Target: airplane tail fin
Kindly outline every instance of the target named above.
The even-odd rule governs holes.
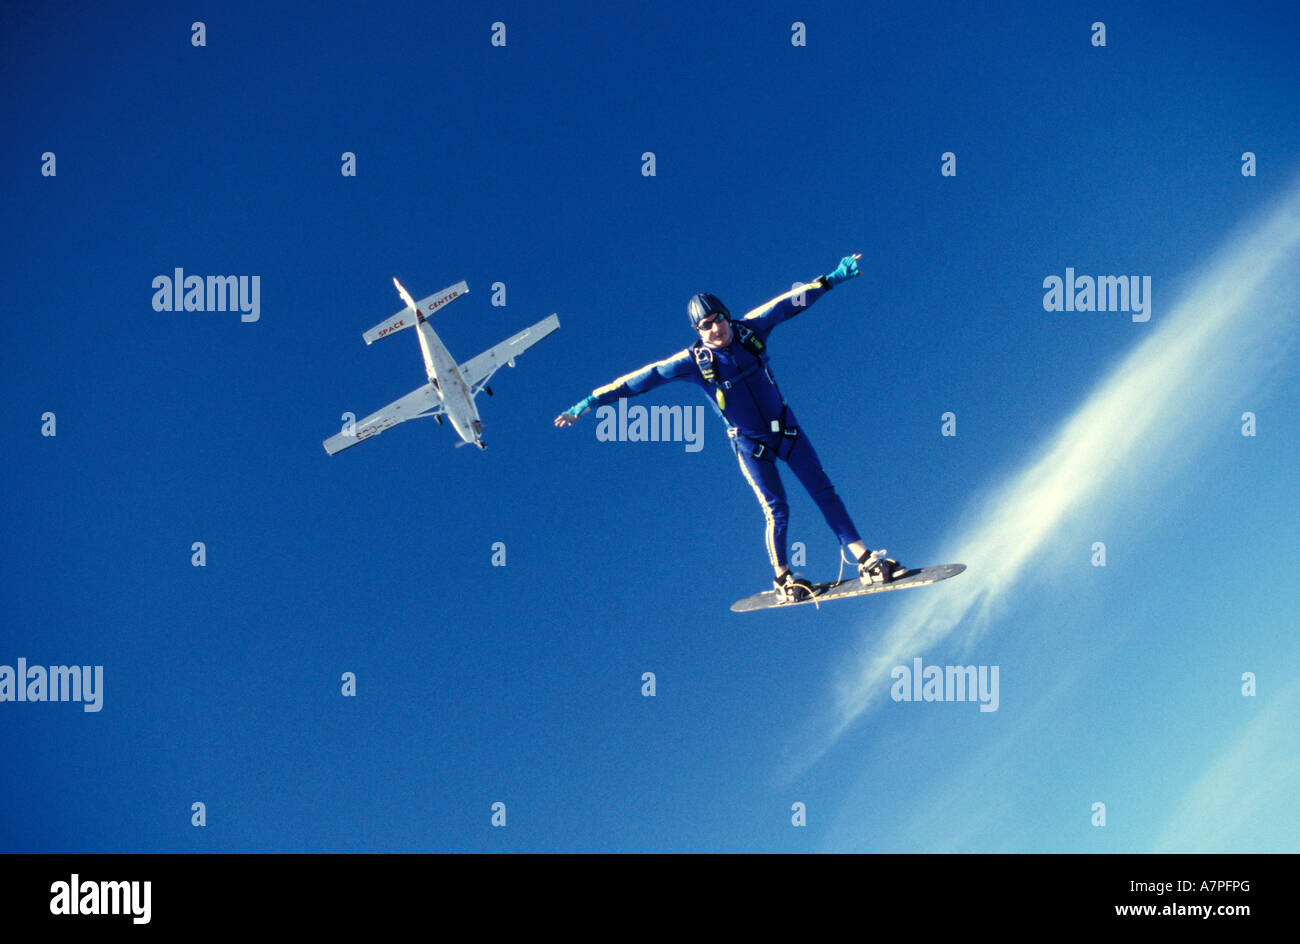
[[[394,278],[394,283],[407,307],[364,333],[363,338],[368,345],[379,339],[413,326],[417,323],[420,317],[427,317],[448,303],[468,293],[469,289],[466,282],[462,281],[415,303],[402,285]]]

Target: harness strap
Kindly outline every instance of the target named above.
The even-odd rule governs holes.
[[[761,365],[758,361],[729,380],[722,380],[716,381],[716,385],[725,390],[729,390],[734,386],[747,377],[758,370]]]
[[[692,349],[697,368],[705,381],[715,387],[715,398],[719,412],[725,417],[727,392],[761,368],[772,385],[780,395],[763,342],[754,331],[741,322],[732,321],[733,332],[743,348],[754,357],[755,362],[729,380],[720,379],[713,351],[701,341],[697,341]],[[796,429],[787,430],[784,425],[787,408],[783,400],[783,407],[780,419],[772,422],[772,433],[779,433],[788,438],[785,442],[792,448],[794,439],[798,434]],[[758,458],[763,458],[764,450],[771,453],[771,447],[765,447],[759,442],[754,454]],[[734,438],[738,431],[731,427],[728,434]]]
[[[787,459],[794,447],[799,435],[798,427],[784,425],[788,412],[788,405],[783,404],[780,418],[772,421],[773,433],[779,433],[781,437],[776,446],[772,446],[732,426],[728,426],[728,436],[733,439],[743,438],[752,444],[751,456],[761,461],[774,462],[778,458]]]

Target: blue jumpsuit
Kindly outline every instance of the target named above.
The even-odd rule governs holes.
[[[719,385],[706,381],[696,358],[696,348],[689,348],[621,377],[599,389],[572,410],[576,413],[640,394],[671,381],[685,379],[702,387],[729,428],[728,432],[743,473],[763,506],[766,521],[765,542],[770,562],[780,571],[787,567],[788,503],[774,460],[784,459],[813,499],[843,546],[859,540],[858,534],[804,431],[799,429],[772,376],[765,357],[756,355],[741,342],[740,333],[747,327],[761,343],[765,355],[767,337],[775,327],[809,306],[829,289],[819,282],[801,288],[804,304],[798,307],[796,290],[776,298],[733,324],[732,341],[725,349],[708,348]]]

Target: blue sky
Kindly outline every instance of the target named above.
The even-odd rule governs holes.
[[[4,602],[0,663],[103,665],[103,709],[0,701],[1,849],[17,851],[1297,851],[1297,599],[1290,551],[1296,531],[1297,90],[1290,4],[1080,5],[645,4],[630,10],[509,3],[448,10],[394,3],[384,15],[305,4],[224,4],[196,13],[148,3],[112,13],[59,3],[4,13],[4,281],[7,291]],[[971,570],[938,587],[789,612],[732,615],[729,603],[768,584],[760,512],[711,413],[699,453],[675,443],[597,442],[593,415],[562,431],[550,419],[595,387],[691,342],[685,300],[707,290],[742,312],[857,251],[865,271],[772,336],[775,373],[866,540],[915,565],[964,560]],[[500,375],[480,404],[489,450],[455,449],[450,428],[414,422],[331,458],[320,440],[424,381],[416,340],[408,332],[367,348],[360,333],[398,309],[393,275],[420,297],[464,278],[472,290],[433,321],[461,361],[554,311],[563,327]],[[1000,666],[1000,708],[890,700],[889,667],[925,664]],[[260,276],[260,320],[228,312],[154,312],[152,279],[180,267],[190,274]],[[1043,279],[1077,273],[1151,276],[1151,321],[1112,311],[1045,312]],[[810,576],[835,576],[835,542],[789,475],[793,540],[806,542]],[[702,404],[693,384],[647,394],[644,404]],[[204,19],[207,46],[190,45],[193,20]],[[207,566],[191,567],[192,542],[205,542]]]

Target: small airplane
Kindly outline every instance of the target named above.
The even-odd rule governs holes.
[[[416,327],[428,379],[427,383],[360,421],[348,423],[343,430],[323,442],[325,450],[332,455],[408,420],[432,416],[440,425],[445,414],[462,441],[456,445],[474,444],[483,450],[482,424],[473,399],[481,390],[493,395],[487,382],[503,364],[514,368],[517,356],[560,327],[555,313],[458,366],[428,323],[427,316],[469,292],[467,284],[463,281],[416,302],[395,277],[394,284],[406,308],[362,334],[367,345],[412,326]]]

